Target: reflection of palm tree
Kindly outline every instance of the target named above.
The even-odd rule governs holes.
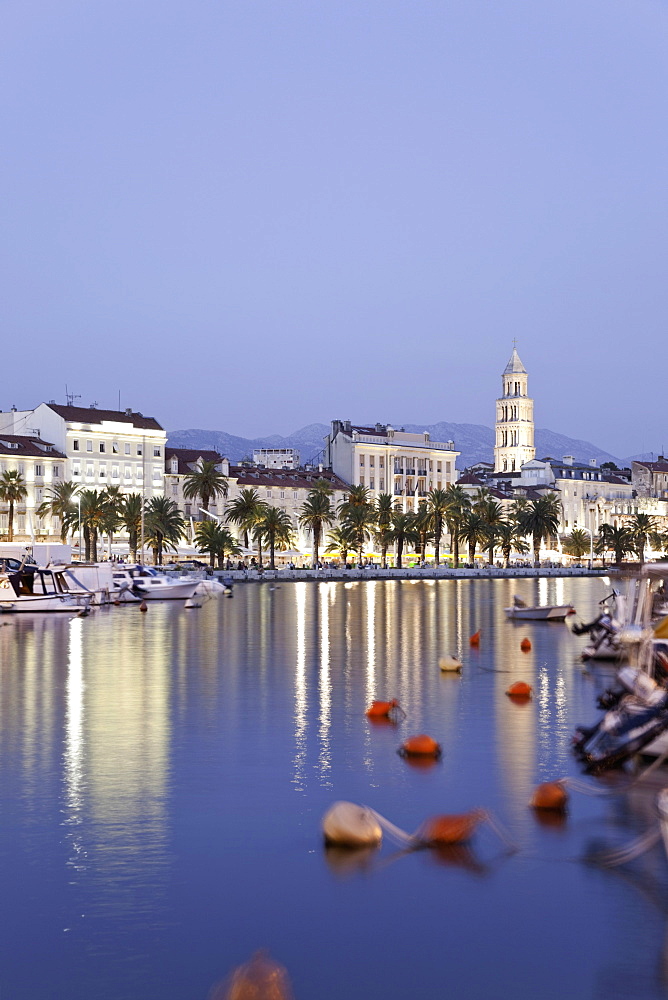
[[[185,522],[176,502],[164,496],[157,496],[151,498],[146,505],[145,524],[147,542],[154,552],[154,562],[158,565],[162,565],[163,553],[165,549],[170,549],[175,551],[178,543],[185,531]]]
[[[219,472],[215,461],[201,461],[193,472],[187,474],[184,478],[183,494],[185,499],[195,499],[200,496],[203,509],[208,512],[209,503],[212,499],[216,499],[220,496],[227,497],[228,487],[227,479]]]
[[[20,502],[27,496],[27,492],[22,475],[16,470],[4,471],[0,477],[0,501],[8,503],[8,541],[13,541],[13,530],[14,508],[15,503]]]
[[[644,563],[645,553],[645,549],[647,545],[648,537],[657,530],[657,523],[655,518],[650,515],[643,513],[637,513],[626,521],[625,526],[633,540],[640,563]]]
[[[38,516],[43,517],[48,514],[53,518],[57,517],[60,522],[60,532],[61,542],[65,544],[69,530],[77,523],[77,507],[73,500],[79,487],[72,481],[64,481],[54,484],[48,488],[45,498],[36,511]]]
[[[329,527],[333,523],[335,514],[331,504],[329,493],[320,488],[311,490],[299,512],[299,524],[312,533],[313,543],[313,567],[317,568],[319,560],[319,548],[323,527]]]
[[[453,563],[456,568],[459,564],[459,532],[462,521],[471,504],[469,496],[461,486],[452,483],[446,488],[447,504],[447,510],[445,518],[451,537],[451,550],[453,554]]]
[[[292,544],[294,535],[291,519],[287,512],[281,508],[268,505],[254,527],[254,535],[258,542],[263,538],[268,541],[270,553],[270,569],[275,570],[275,547],[286,548]]]

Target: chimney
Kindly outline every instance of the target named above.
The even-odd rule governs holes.
[[[562,460],[565,465],[572,466],[574,462],[574,457],[571,455],[565,455]]]
[[[343,428],[345,433],[350,434],[351,432],[351,420],[347,420],[343,422]]]
[[[597,466],[597,458],[593,458],[589,460],[589,466],[592,467],[596,468]]]
[[[125,409],[125,413],[127,416],[131,416],[132,414],[132,409],[133,408],[129,407]]]

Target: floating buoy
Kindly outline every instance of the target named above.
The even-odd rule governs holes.
[[[520,649],[525,652],[531,651],[532,646],[531,641],[526,637],[522,639],[520,645]]]
[[[481,631],[479,629],[477,632],[470,636],[469,641],[470,645],[473,647],[479,646],[480,642]]]
[[[440,744],[431,737],[427,735],[423,734],[411,737],[404,742],[398,753],[403,756],[415,756],[436,758],[440,757],[442,752]]]
[[[145,600],[142,600],[142,601],[139,606],[139,610],[143,613],[147,612],[148,608],[147,604]]]
[[[227,981],[214,989],[210,996],[210,1000],[293,1000],[294,996],[286,969],[276,962],[264,951],[258,951],[252,957],[249,962],[236,968]]]
[[[519,700],[528,700],[531,698],[533,689],[530,685],[523,681],[519,681],[512,684],[505,693],[510,697]]]
[[[443,815],[433,817],[425,821],[415,835],[426,844],[454,844],[463,843],[470,840],[476,828],[486,815],[483,810],[474,810],[470,812],[458,815]]]
[[[536,787],[529,803],[530,807],[543,810],[553,810],[563,812],[566,808],[568,800],[568,794],[563,782],[559,781],[541,783]]]
[[[399,702],[395,699],[388,701],[382,701],[374,700],[366,712],[366,716],[370,718],[388,718],[394,709],[400,708]]]
[[[452,655],[447,655],[439,658],[439,666],[442,672],[460,672],[462,668],[462,662]]]
[[[326,843],[353,848],[358,847],[379,845],[382,840],[382,829],[374,812],[367,807],[344,801],[338,801],[325,814],[322,821],[322,829]]]

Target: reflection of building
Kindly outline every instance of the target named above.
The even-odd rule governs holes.
[[[456,479],[455,462],[458,455],[453,442],[432,442],[428,431],[413,433],[395,429],[389,425],[377,424],[372,427],[353,426],[349,421],[333,420],[326,441],[326,462],[341,479],[350,484],[366,486],[374,497],[381,493],[393,494],[404,509],[413,509],[431,489],[444,489]]]

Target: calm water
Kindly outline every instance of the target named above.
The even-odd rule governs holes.
[[[608,681],[605,669],[586,673],[577,657],[583,643],[562,624],[509,624],[502,611],[516,592],[530,602],[571,600],[586,619],[607,590],[603,579],[311,583],[237,586],[234,599],[210,601],[199,612],[168,604],[97,611],[87,619],[0,618],[0,908],[2,933],[1,1000],[205,1000],[212,985],[261,946],[289,968],[298,1000],[407,1000],[411,998],[651,998],[668,996],[667,861],[658,848],[620,874],[581,862],[590,845],[623,844],[645,830],[651,817],[652,797],[592,798],[576,795],[564,825],[542,825],[526,805],[534,783],[578,771],[568,748],[574,724],[594,717],[594,696]],[[413,830],[429,815],[483,806],[495,811],[522,849],[505,858],[492,834],[480,829],[469,852],[398,854],[388,842],[374,858],[325,853],[318,828],[322,813],[337,798],[370,804],[404,829]],[[428,769],[412,767],[394,752],[403,738],[424,730],[442,741],[443,759]],[[363,713],[372,697],[399,697],[408,717],[398,728],[370,726]],[[514,679],[530,680],[537,696],[528,706],[512,705],[503,692]],[[464,658],[464,676],[441,676],[437,657],[447,651]],[[482,628],[480,651],[469,650],[468,635]],[[518,650],[524,634],[533,640],[530,654]]]

